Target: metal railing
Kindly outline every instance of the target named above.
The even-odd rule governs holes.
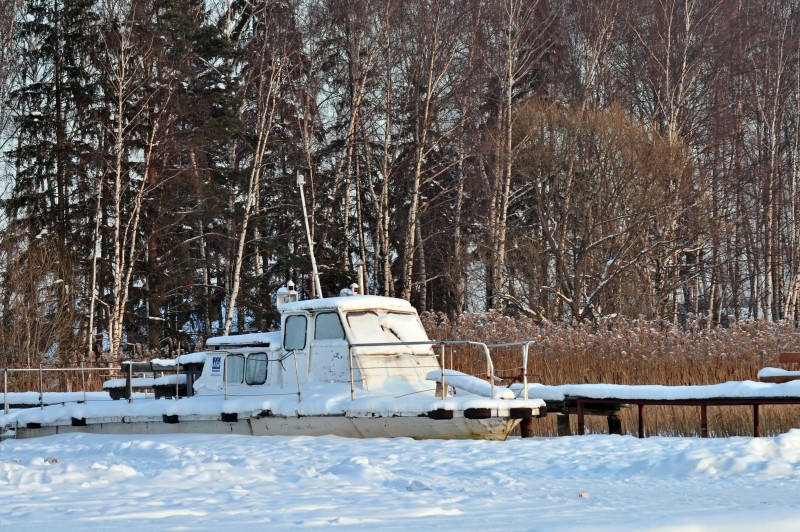
[[[0,368],[3,374],[4,414],[8,414],[10,408],[8,382],[9,373],[33,373],[38,374],[38,401],[40,409],[44,407],[44,394],[47,393],[44,388],[44,374],[50,372],[80,372],[81,380],[81,389],[78,393],[83,393],[83,403],[87,402],[86,376],[87,372],[94,372],[121,373],[121,370],[109,367],[85,367],[82,363],[80,367],[62,367],[58,368],[41,366],[37,368]]]
[[[529,353],[530,346],[534,344],[536,341],[527,340],[525,341],[521,341],[505,343],[487,344],[487,348],[498,348],[520,346],[522,347],[522,364],[521,368],[523,389],[523,399],[529,399],[528,392],[528,377],[530,374],[528,373]]]
[[[491,353],[491,348],[502,348],[518,346],[522,346],[521,359],[521,365],[517,369],[521,370],[524,399],[528,399],[528,376],[529,350],[534,341],[525,341],[491,344],[481,342],[465,340],[431,340],[427,341],[407,342],[390,342],[349,344],[350,391],[352,400],[355,395],[355,375],[354,350],[365,347],[387,347],[410,346],[430,346],[434,354],[437,347],[441,349],[440,353],[441,385],[443,390],[447,390],[446,377],[447,363],[446,348],[450,347],[450,366],[453,367],[453,347],[462,346],[473,346],[481,348],[485,357],[486,369],[486,377],[490,385],[491,397],[495,398],[495,366]],[[408,356],[408,352],[400,356]]]

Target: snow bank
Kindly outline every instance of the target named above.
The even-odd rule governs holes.
[[[0,443],[0,526],[17,531],[61,530],[84,531],[129,529],[198,531],[315,529],[336,526],[349,530],[531,530],[634,530],[795,531],[800,518],[796,487],[800,479],[800,430],[772,438],[647,438],[601,435],[544,439],[514,439],[504,442],[478,441],[414,441],[406,438],[353,440],[334,437],[247,437],[227,435],[162,435],[141,437],[75,434]]]

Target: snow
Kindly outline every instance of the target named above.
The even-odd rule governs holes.
[[[800,397],[800,381],[796,381],[778,384],[749,381],[732,381],[724,383],[709,385],[677,386],[647,385],[580,384],[551,386],[539,384],[529,384],[528,389],[529,396],[555,401],[563,400],[565,395],[597,399],[616,398],[627,400],[670,400],[726,398],[785,397]],[[513,384],[509,387],[519,395],[522,390],[522,384]]]
[[[153,386],[173,385],[178,384],[187,384],[187,376],[184,374],[177,375],[173,374],[171,375],[166,375],[153,379]]]
[[[182,435],[114,436],[75,433],[28,440],[6,440],[0,444],[0,527],[15,531],[62,530],[117,530],[123,527],[150,530],[256,530],[315,529],[337,525],[346,530],[651,530],[796,530],[800,512],[796,486],[800,478],[800,429],[775,437],[714,439],[653,437],[641,440],[627,436],[592,435],[544,439],[511,439],[505,442],[390,439],[351,440],[337,437],[252,437],[229,435]]]
[[[383,394],[357,389],[355,400],[351,400],[349,383],[316,382],[302,384],[302,401],[298,402],[297,390],[292,385],[276,395],[273,390],[266,396],[259,386],[230,385],[226,400],[221,389],[203,389],[200,382],[194,387],[204,395],[175,401],[135,400],[131,402],[102,400],[92,397],[87,404],[70,403],[54,394],[46,394],[46,403],[57,403],[48,408],[13,411],[6,415],[0,414],[0,426],[12,423],[49,423],[77,418],[112,418],[126,416],[145,416],[159,418],[162,414],[188,416],[215,416],[222,412],[234,412],[247,415],[269,410],[276,415],[335,415],[347,412],[371,412],[386,416],[402,414],[414,411],[424,412],[440,408],[453,409],[440,399],[426,395],[405,395],[400,402],[388,387]],[[614,398],[631,401],[637,400],[779,397],[800,397],[800,380],[779,384],[748,381],[734,381],[719,384],[698,386],[685,386],[586,384],[551,386],[535,383],[529,385],[530,407],[542,404],[538,399],[560,402],[566,395],[597,399]],[[489,398],[491,388],[484,380],[479,387],[476,379],[467,379],[448,369],[445,378],[446,383],[476,395],[458,394],[460,408],[495,408],[510,396],[508,387],[495,386],[495,399]],[[517,397],[522,397],[522,384],[512,384],[509,389]],[[432,381],[441,379],[441,370],[429,371],[426,377]],[[83,401],[82,394],[73,392],[73,401]],[[16,394],[10,394],[10,403],[21,402]],[[38,394],[32,394],[30,404],[38,404]],[[116,384],[123,385],[125,379],[119,379]]]
[[[493,397],[499,399],[515,399],[515,392],[505,387],[494,386],[494,397],[492,387],[488,381],[454,370],[444,370],[445,382],[447,386],[451,386],[459,390],[463,390],[470,393],[486,397]],[[442,370],[428,372],[426,379],[441,383],[442,377]]]
[[[377,310],[377,309],[413,312],[414,309],[408,301],[402,299],[379,296],[367,295],[334,297],[305,300],[295,302],[287,303],[281,306],[281,313],[295,312],[306,310],[320,310],[337,308],[343,311],[356,310]]]
[[[458,408],[499,408],[507,405],[506,400],[475,396],[463,395],[445,400],[428,395],[405,395],[402,401],[393,395],[378,394],[357,390],[355,399],[351,399],[349,383],[333,383],[311,382],[302,387],[302,401],[298,401],[296,389],[288,388],[281,394],[260,394],[257,386],[229,386],[227,400],[220,389],[217,394],[198,395],[180,400],[154,400],[152,395],[138,396],[131,402],[125,401],[91,400],[86,404],[50,401],[57,404],[41,409],[37,408],[13,410],[6,415],[0,414],[0,427],[16,423],[23,426],[29,423],[47,424],[56,422],[67,423],[73,418],[93,420],[111,420],[126,417],[138,417],[158,419],[163,415],[177,415],[189,418],[198,416],[216,418],[220,412],[237,413],[248,416],[267,411],[279,416],[341,415],[347,413],[368,413],[385,417],[442,409],[453,410],[457,404]],[[545,404],[539,400],[533,398],[529,401],[517,401],[516,406],[537,408]],[[150,386],[154,384],[152,378],[144,383]],[[38,397],[36,393],[36,399],[28,404],[38,404]],[[9,394],[13,403],[17,394]]]
[[[135,377],[131,379],[132,387],[137,387],[141,388],[154,386],[155,378],[145,377]],[[112,379],[108,380],[103,383],[103,388],[106,389],[122,387],[126,386],[127,382],[125,378],[120,378],[116,379]]]
[[[800,379],[800,371],[794,371],[771,367],[766,367],[759,370],[758,375],[757,375],[759,379],[770,377],[795,377]]]
[[[229,346],[258,345],[268,345],[273,344],[280,345],[281,341],[281,333],[278,331],[266,332],[247,333],[234,335],[214,337],[206,340],[206,345],[210,347]],[[181,363],[187,363],[196,361],[187,359]],[[205,358],[200,358],[195,362],[203,362]],[[193,354],[198,357],[205,352]],[[183,358],[188,355],[182,355]]]
[[[151,361],[152,366],[161,367],[175,366],[176,362],[182,365],[185,364],[195,364],[204,363],[206,358],[206,352],[204,351],[182,354],[176,359],[164,359],[156,358]]]
[[[42,396],[42,403],[46,405],[70,402],[75,403],[85,400],[92,402],[111,400],[108,392],[45,392]],[[11,405],[18,405],[22,404],[29,405],[38,405],[40,402],[40,393],[31,391],[29,392],[10,392],[8,395],[8,403]],[[6,396],[0,392],[0,401],[5,402]]]

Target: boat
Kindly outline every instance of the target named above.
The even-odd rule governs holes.
[[[115,434],[208,433],[262,435],[334,435],[357,438],[374,437],[408,437],[418,439],[505,439],[521,422],[546,415],[545,401],[514,392],[508,387],[495,385],[492,360],[488,347],[476,342],[431,342],[413,305],[402,299],[369,295],[348,295],[300,301],[290,282],[276,294],[281,324],[280,330],[209,338],[201,355],[205,358],[200,375],[192,381],[192,396],[157,400],[132,397],[128,400],[70,403],[14,412],[5,416],[6,425],[12,429],[17,439],[72,432]],[[487,371],[483,378],[443,367],[440,347],[462,346],[470,343],[484,354]],[[199,353],[186,355],[196,362]]]

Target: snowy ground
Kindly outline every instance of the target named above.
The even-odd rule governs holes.
[[[271,437],[172,435],[131,437],[73,434],[28,440],[8,440],[0,443],[0,527],[10,530],[117,530],[121,527],[140,527],[145,530],[215,530],[314,529],[335,525],[348,530],[408,530],[413,529],[482,530],[797,530],[800,517],[800,429],[774,438],[697,439],[595,435],[545,439],[514,439],[504,442],[474,441],[415,441],[407,439],[354,440],[335,437]]]

